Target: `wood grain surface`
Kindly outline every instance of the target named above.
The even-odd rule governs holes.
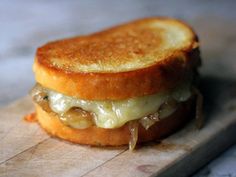
[[[235,102],[229,94],[233,86],[231,82],[227,83],[225,83],[206,95],[205,104],[210,104],[216,109],[212,109],[206,105],[206,123],[203,129],[197,130],[194,123],[194,120],[183,129],[160,142],[152,142],[139,147],[133,152],[129,151],[127,147],[111,148],[112,147],[103,148],[93,147],[73,144],[54,138],[49,137],[36,123],[29,123],[23,120],[24,115],[33,111],[31,99],[26,97],[0,110],[0,176],[22,176],[26,177],[39,176],[135,176],[172,176],[178,174],[178,176],[187,176],[205,164],[236,141],[235,137],[236,131],[236,115]],[[219,80],[215,82],[215,78],[206,78],[202,80],[202,87],[208,87],[208,90],[215,87],[215,83],[220,84]],[[220,102],[222,97],[224,97],[224,101]],[[226,106],[221,107],[222,103]]]

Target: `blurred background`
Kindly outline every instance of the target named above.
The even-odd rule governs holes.
[[[0,106],[27,94],[27,92],[33,84],[33,75],[31,71],[31,67],[36,49],[38,47],[49,41],[72,36],[86,34],[97,31],[110,26],[134,19],[150,16],[169,16],[178,18],[184,20],[192,26],[198,34],[200,39],[203,58],[218,58],[222,56],[222,50],[228,50],[223,52],[235,52],[236,32],[236,1],[219,1],[221,0],[212,1],[198,0],[172,1],[168,0],[164,1],[150,0],[121,0],[117,1],[103,0],[58,1],[54,0],[50,1],[43,0],[39,1],[23,0],[19,1],[15,0],[10,1],[6,0],[1,0],[0,7],[0,64],[1,68],[0,73],[0,89],[1,91]],[[10,95],[8,90],[15,90]],[[215,56],[204,57],[208,55],[213,55]]]
[[[37,48],[49,41],[76,35],[81,35],[91,33],[113,25],[129,21],[134,19],[151,16],[166,16],[175,17],[183,20],[190,24],[199,36],[200,40],[203,61],[204,65],[201,69],[202,74],[211,76],[217,67],[219,72],[214,74],[221,78],[233,78],[236,65],[236,1],[210,0],[212,1],[198,0],[161,1],[155,0],[121,0],[117,1],[105,0],[84,0],[72,1],[53,0],[49,1],[45,0],[38,1],[26,0],[10,0],[1,0],[0,5],[0,102],[0,106],[6,105],[16,99],[25,96],[33,85],[34,81],[33,74],[31,70],[35,52]],[[234,146],[195,175],[196,176],[232,176],[236,177],[236,147]]]

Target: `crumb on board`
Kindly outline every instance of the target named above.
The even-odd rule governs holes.
[[[29,123],[36,122],[37,122],[36,114],[34,112],[29,114],[28,114],[24,116],[23,120],[27,121],[25,122],[31,122]]]

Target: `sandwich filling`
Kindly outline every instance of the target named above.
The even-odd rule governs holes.
[[[45,111],[57,114],[61,121],[65,124],[73,128],[83,129],[94,125],[101,128],[118,128],[129,122],[137,119],[142,126],[147,129],[151,126],[157,121],[161,119],[165,118],[174,113],[180,103],[186,101],[190,98],[192,94],[191,87],[191,83],[185,83],[175,88],[168,91],[162,92],[156,94],[122,100],[85,100],[65,95],[49,89],[45,88],[38,84],[33,88],[31,94],[35,102],[41,106]]]

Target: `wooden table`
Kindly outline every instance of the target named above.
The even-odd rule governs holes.
[[[20,97],[25,96],[34,83],[31,67],[33,60],[36,48],[48,41],[56,39],[80,34],[84,34],[102,29],[102,28],[141,17],[158,15],[167,16],[172,16],[183,19],[192,25],[200,37],[203,61],[203,66],[201,71],[205,78],[215,77],[209,80],[214,84],[222,82],[223,85],[227,84],[232,85],[236,82],[235,78],[236,64],[236,15],[235,11],[236,5],[235,1],[186,1],[157,1],[153,0],[149,1],[110,1],[106,0],[98,1],[74,1],[46,2],[16,1],[4,1],[0,3],[0,35],[1,39],[0,46],[0,64],[1,68],[0,73],[0,105],[3,106]],[[227,175],[236,176],[236,160],[235,156],[236,150],[235,144],[231,149],[200,171],[196,176],[214,176]],[[235,97],[236,93],[232,91],[232,97]]]

